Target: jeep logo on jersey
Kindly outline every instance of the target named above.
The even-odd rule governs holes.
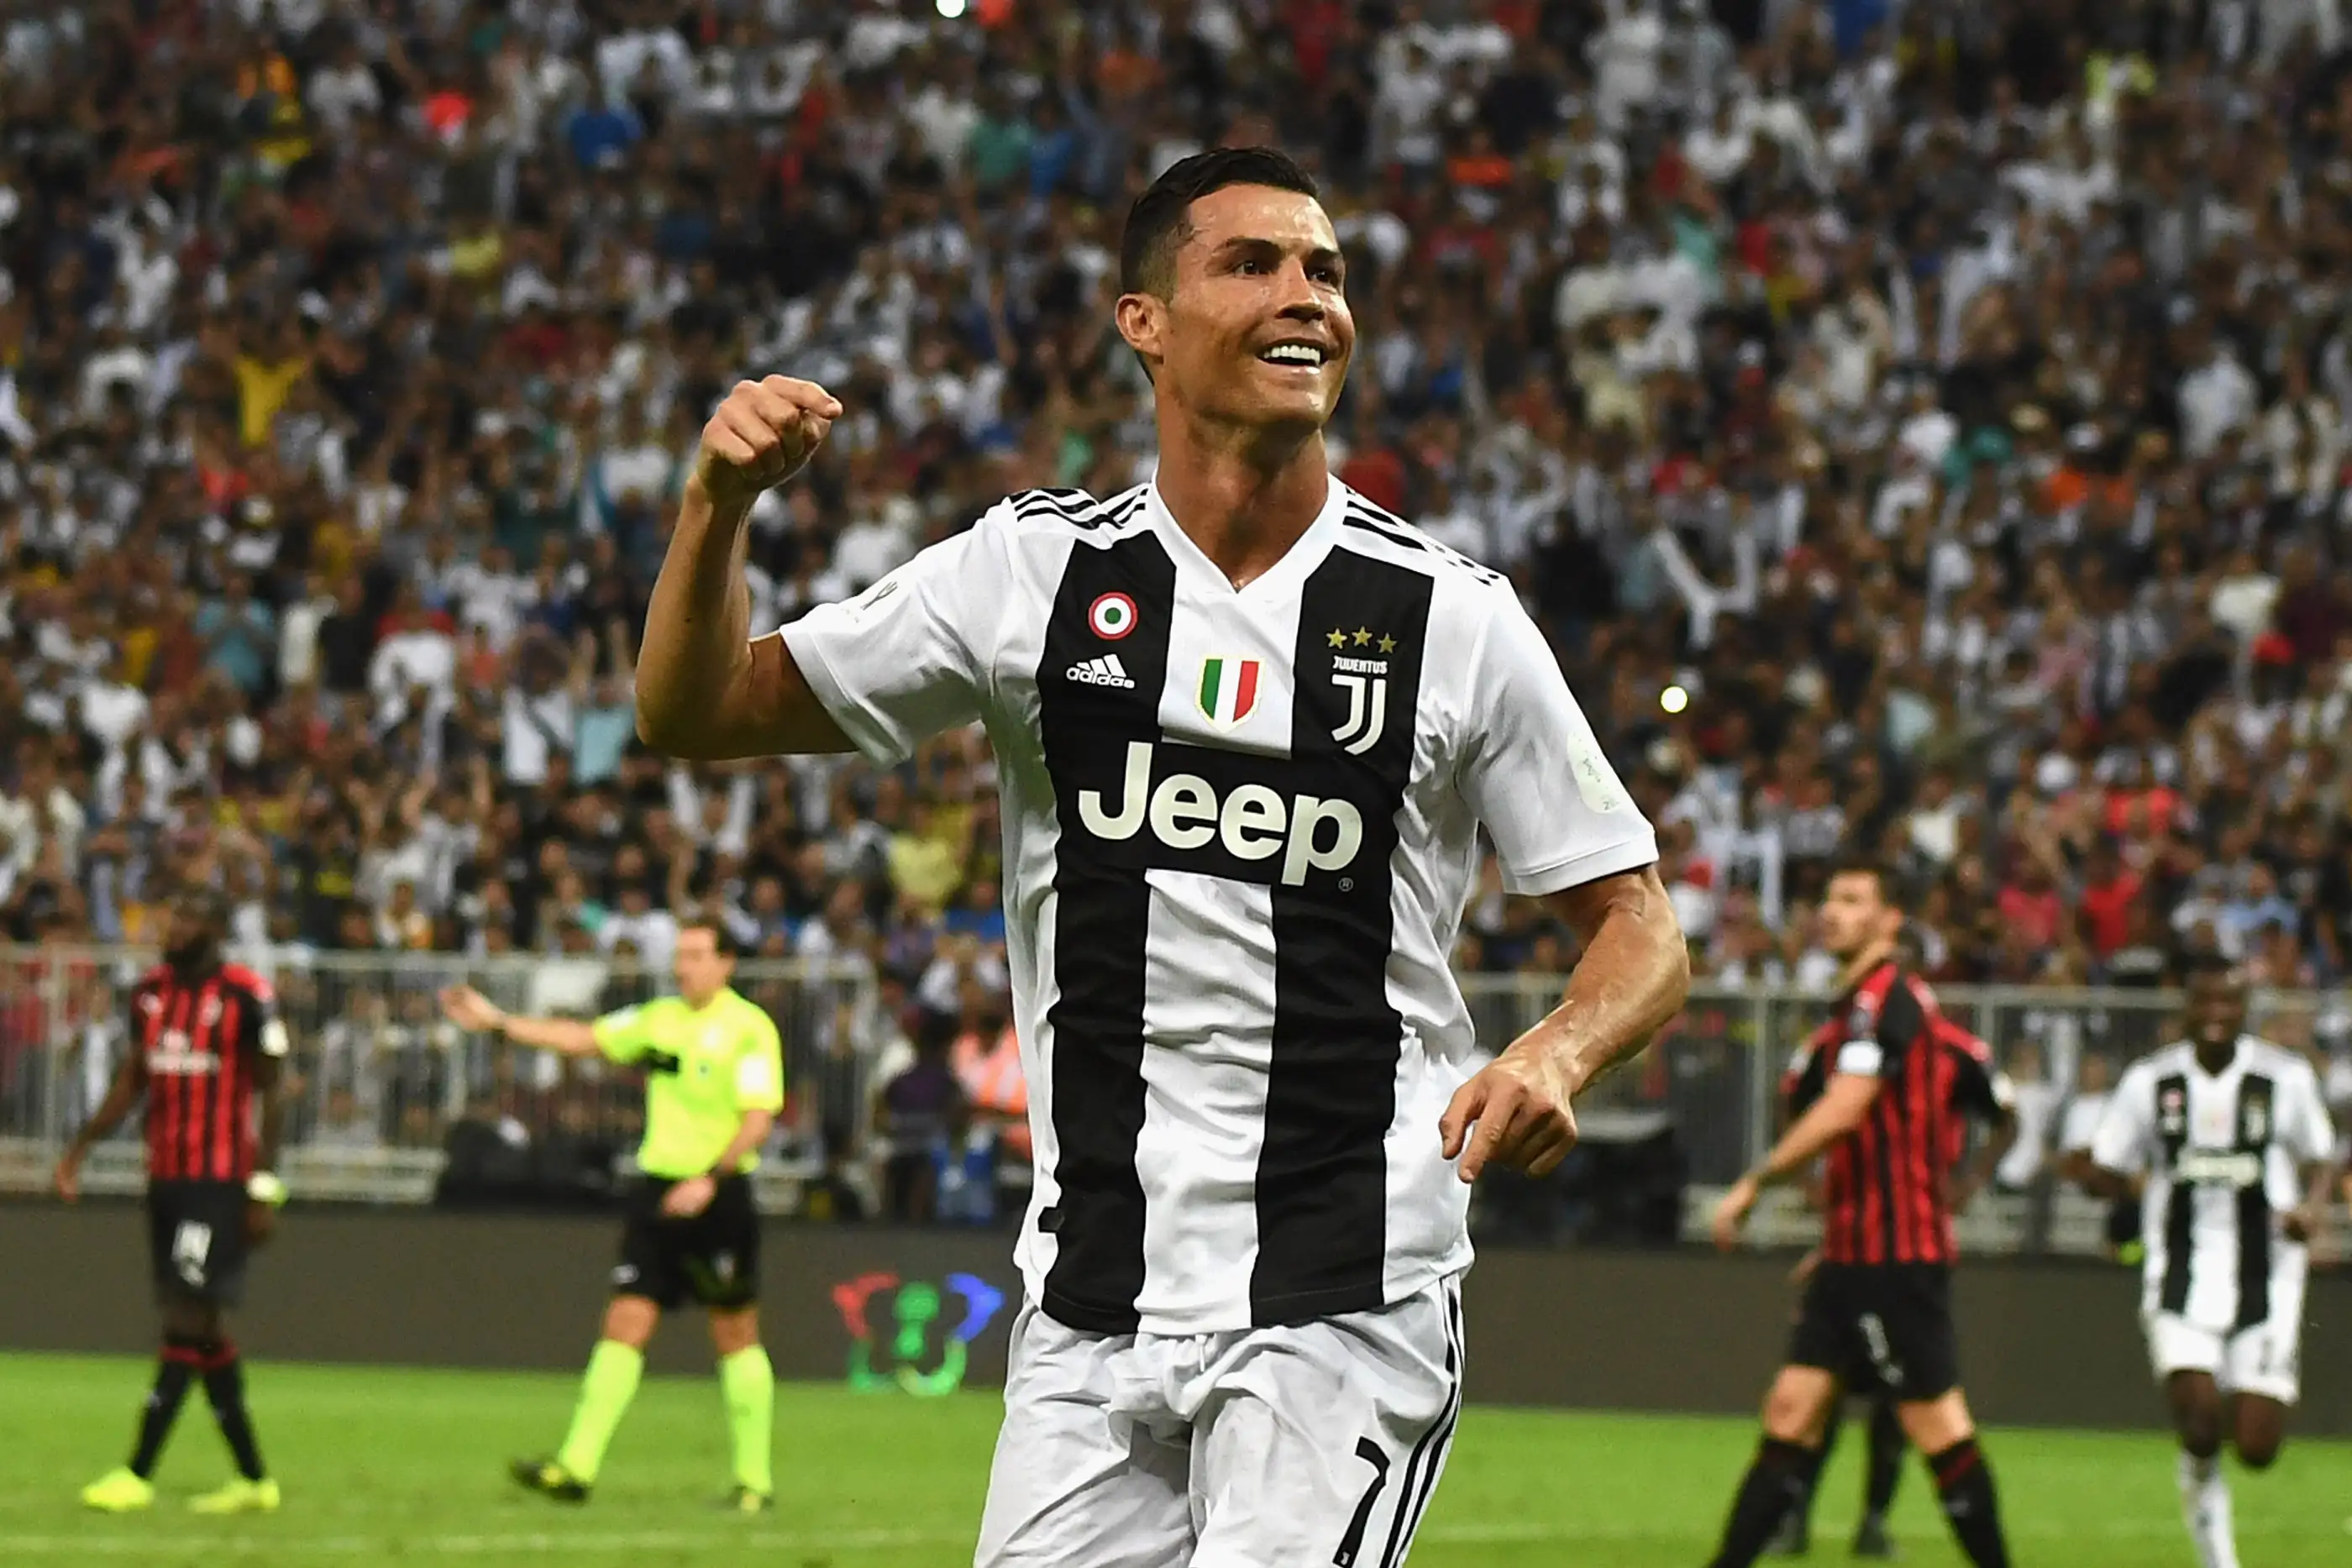
[[[1153,783],[1154,744],[1136,740],[1126,747],[1124,772],[1115,810],[1108,807],[1101,790],[1082,789],[1076,797],[1080,821],[1090,832],[1109,843],[1134,840],[1148,829],[1150,838],[1171,851],[1198,852],[1218,848],[1237,862],[1267,862],[1280,856],[1279,882],[1287,887],[1303,885],[1309,871],[1336,872],[1350,866],[1362,844],[1365,828],[1361,812],[1351,801],[1300,792],[1287,798],[1262,782],[1240,782],[1222,793],[1210,779],[1192,772],[1173,772]]]
[[[2179,1158],[2174,1174],[2177,1180],[2189,1185],[2239,1189],[2256,1187],[2263,1182],[2263,1155],[2252,1152],[2231,1152],[2199,1149],[2186,1152]]]

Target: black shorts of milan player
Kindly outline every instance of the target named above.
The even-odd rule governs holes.
[[[224,1312],[240,1300],[248,1249],[268,1240],[285,1194],[275,1169],[283,1121],[279,1084],[289,1041],[268,982],[222,957],[227,910],[218,895],[203,889],[180,897],[172,913],[163,963],[141,977],[131,997],[129,1048],[110,1092],[57,1165],[55,1189],[68,1203],[79,1197],[80,1166],[91,1147],[143,1103],[151,1264],[161,1319],[162,1353],[130,1461],[83,1490],[86,1506],[116,1513],[147,1508],[154,1499],[150,1479],[190,1384],[201,1377],[240,1479],[194,1502],[205,1512],[268,1511],[278,1505],[277,1484],[267,1478],[246,1405],[241,1364]]]
[[[1888,875],[1875,865],[1850,864],[1832,874],[1818,914],[1823,944],[1843,964],[1832,1020],[1809,1041],[1795,1099],[1803,1109],[1764,1161],[1727,1192],[1714,1216],[1715,1240],[1732,1248],[1763,1186],[1799,1176],[1825,1155],[1823,1242],[1787,1359],[1764,1403],[1762,1444],[1738,1493],[1714,1568],[1748,1568],[1818,1474],[1824,1429],[1844,1384],[1874,1379],[1895,1389],[1898,1418],[1910,1441],[1927,1458],[1951,1531],[1976,1568],[2006,1568],[2009,1559],[1994,1486],[1959,1385],[1949,1301],[1951,1128],[1964,1054],[1949,1048],[1932,992],[1895,956],[1902,918]]]

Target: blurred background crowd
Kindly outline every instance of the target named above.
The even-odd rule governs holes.
[[[1345,245],[1362,344],[1331,448],[1346,482],[1516,579],[1667,849],[1664,869],[1705,980],[1818,987],[1831,976],[1809,910],[1834,856],[1874,852],[1911,879],[1930,972],[1947,981],[2157,988],[2184,953],[2218,948],[2279,988],[2352,978],[2352,89],[2337,0],[0,0],[0,934],[27,945],[152,941],[171,887],[197,877],[233,895],[239,952],[299,987],[339,951],[535,956],[588,978],[558,999],[585,1008],[658,977],[682,914],[715,915],[752,954],[819,959],[880,984],[878,1005],[796,999],[795,1053],[856,1052],[856,1085],[799,1118],[831,1158],[866,1120],[1019,1119],[1003,1027],[996,809],[984,739],[950,736],[892,774],[845,758],[683,768],[636,746],[628,700],[632,647],[702,418],[736,377],[779,369],[826,383],[848,407],[822,463],[754,517],[755,624],[860,590],[1015,488],[1134,484],[1152,466],[1145,387],[1108,326],[1124,204],[1170,162],[1214,142],[1276,141],[1315,169]],[[1559,974],[1573,941],[1490,881],[1465,925],[1465,972]],[[353,1137],[438,1139],[445,1090],[360,1072],[376,1103],[313,1107]],[[430,1029],[419,990],[352,982],[320,1012],[338,1028]],[[0,1079],[57,1031],[25,988],[0,1030]],[[2059,1100],[2095,1092],[2068,1040],[2023,1030]],[[2342,1049],[2347,1020],[2329,1005],[2298,1014],[2301,1043]]]

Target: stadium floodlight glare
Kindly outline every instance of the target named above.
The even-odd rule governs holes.
[[[1662,692],[1659,700],[1661,708],[1668,715],[1675,715],[1683,712],[1688,705],[1689,695],[1683,685],[1668,685]]]
[[[952,20],[959,18],[964,15],[966,8],[966,0],[936,0],[936,9],[942,18]]]

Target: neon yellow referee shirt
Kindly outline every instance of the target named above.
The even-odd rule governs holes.
[[[596,1046],[611,1061],[645,1066],[647,1074],[646,1133],[637,1159],[646,1175],[674,1180],[709,1173],[735,1135],[745,1111],[782,1108],[783,1077],[778,1029],[763,1009],[726,987],[698,1010],[675,995],[606,1014],[593,1024]],[[747,1173],[758,1164],[756,1153],[745,1155],[737,1170]]]

